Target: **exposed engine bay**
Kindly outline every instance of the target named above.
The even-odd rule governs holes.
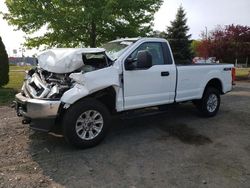
[[[91,49],[93,51],[86,51],[89,53],[85,53],[85,49],[58,49],[54,50],[50,50],[41,54],[38,58],[38,66],[28,71],[22,88],[22,95],[26,97],[32,98],[43,99],[57,99],[61,97],[64,92],[68,90],[74,86],[75,82],[70,76],[70,74],[75,73],[79,73],[83,74],[89,72],[101,69],[110,66],[112,63],[108,58],[105,53],[102,49],[95,50]]]
[[[51,73],[40,68],[34,68],[36,69],[32,69],[26,74],[26,79],[23,85],[22,90],[23,95],[30,98],[41,98],[39,99],[46,98],[58,98],[67,90],[71,87],[72,83],[70,77],[69,79],[69,74],[63,74]]]

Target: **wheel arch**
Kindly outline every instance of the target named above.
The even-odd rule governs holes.
[[[208,87],[212,87],[216,89],[221,93],[219,94],[224,94],[223,89],[222,81],[218,78],[214,78],[210,80],[209,80],[206,85],[203,92],[204,95],[204,93]]]
[[[114,87],[112,86],[111,86],[95,92],[89,95],[83,97],[77,100],[72,104],[70,104],[70,106],[64,106],[68,104],[64,103],[61,103],[59,107],[58,114],[58,115],[55,121],[55,125],[52,130],[52,132],[61,132],[61,122],[65,114],[70,107],[71,106],[77,103],[88,98],[97,100],[106,106],[106,107],[110,113],[110,114],[114,114],[117,112],[116,109],[116,91]]]
[[[115,113],[116,111],[116,91],[114,87],[110,86],[111,87],[108,87],[93,93],[88,96],[84,97],[87,98],[93,98],[99,101],[105,105],[108,109],[111,114]]]
[[[90,98],[95,99],[104,104],[112,114],[115,110],[116,112],[116,91],[114,87],[112,86],[108,86],[110,87],[107,87],[92,93],[88,95],[86,95],[80,98],[74,102],[75,103],[70,104],[70,106],[75,104],[81,101],[87,99],[85,98]],[[68,108],[63,107],[65,111]]]

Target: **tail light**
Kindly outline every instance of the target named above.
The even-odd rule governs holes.
[[[234,66],[231,70],[232,78],[232,85],[235,85],[236,75],[236,70]]]

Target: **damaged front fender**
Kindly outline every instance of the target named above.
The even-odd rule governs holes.
[[[70,76],[76,83],[74,87],[64,93],[61,99],[62,102],[68,104],[72,104],[81,99],[93,93],[101,90],[108,87],[113,86],[120,86],[119,77],[119,73],[117,69],[113,66],[109,67],[90,72],[86,73],[72,73]]]

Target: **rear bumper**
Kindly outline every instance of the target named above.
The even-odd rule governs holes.
[[[15,103],[16,111],[18,116],[21,116],[30,123],[31,128],[43,131],[50,131],[53,126],[55,125],[55,121],[58,114],[59,107],[61,103],[59,100],[53,101],[55,100],[30,99],[32,98],[29,98],[25,97],[20,93],[18,93],[15,97]]]

